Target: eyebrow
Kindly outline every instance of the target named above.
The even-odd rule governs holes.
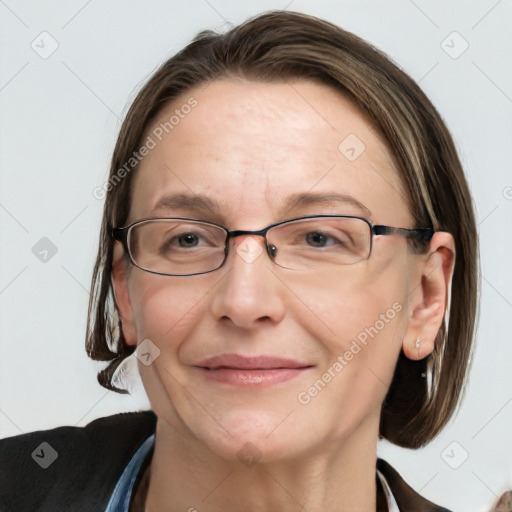
[[[356,208],[364,215],[371,218],[372,212],[365,205],[352,196],[347,194],[331,193],[297,193],[288,197],[285,203],[284,207],[286,211],[289,211],[299,207],[312,205],[327,206],[351,206]]]
[[[153,212],[159,210],[170,210],[176,208],[182,208],[202,210],[206,210],[214,212],[219,210],[219,203],[203,195],[195,194],[188,194],[180,193],[182,194],[169,195],[161,198],[150,212]]]
[[[304,206],[351,206],[356,208],[362,214],[370,218],[372,213],[365,205],[352,196],[347,194],[329,193],[309,193],[299,193],[293,194],[287,197],[282,208],[282,212],[289,212]],[[165,196],[160,199],[150,213],[163,210],[169,210],[180,208],[199,211],[201,210],[209,212],[216,215],[220,215],[220,203],[203,195],[186,193],[181,193],[172,195]]]

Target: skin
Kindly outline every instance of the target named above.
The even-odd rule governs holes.
[[[443,319],[455,255],[453,238],[447,233],[435,233],[427,254],[414,255],[400,236],[376,236],[370,259],[329,271],[295,272],[275,266],[264,252],[249,264],[235,250],[246,241],[264,246],[262,237],[240,237],[233,240],[228,261],[219,271],[192,277],[154,276],[128,264],[120,243],[116,243],[112,276],[125,339],[132,345],[149,338],[161,352],[151,365],[138,364],[142,380],[158,420],[146,511],[254,511],[342,510],[373,511],[376,505],[375,465],[380,411],[401,349],[411,359],[425,358],[433,349],[434,340]],[[231,229],[260,229],[272,223],[297,216],[328,213],[362,215],[354,205],[322,202],[285,209],[286,198],[297,193],[342,193],[351,195],[372,212],[366,217],[374,223],[413,228],[393,161],[382,139],[352,103],[328,86],[305,80],[287,84],[258,83],[230,78],[192,89],[163,109],[147,134],[193,96],[199,103],[143,160],[136,176],[128,223],[142,218],[184,216],[217,222]],[[272,387],[244,389],[209,383],[193,367],[203,358],[225,353],[290,357],[313,366],[303,375]],[[364,328],[371,326],[397,302],[400,310],[307,405],[296,398],[324,374]],[[199,194],[219,203],[216,210],[187,207],[151,211],[163,196],[179,192]],[[337,149],[348,134],[356,134],[367,148],[353,163]],[[256,464],[249,468],[236,455],[249,442]],[[420,350],[414,343],[421,337]]]

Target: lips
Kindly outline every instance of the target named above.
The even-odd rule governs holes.
[[[309,372],[313,365],[290,359],[265,355],[257,356],[246,356],[238,354],[223,354],[205,359],[195,366],[200,376],[211,384],[229,388],[243,388],[250,389],[267,387],[285,383]]]
[[[245,356],[237,354],[223,354],[208,358],[196,365],[201,368],[212,370],[232,369],[237,370],[265,370],[288,369],[299,369],[311,367],[313,365],[286,358],[270,356]]]

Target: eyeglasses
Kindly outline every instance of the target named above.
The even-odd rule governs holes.
[[[122,242],[132,264],[147,272],[169,276],[191,276],[212,272],[223,266],[227,259],[230,245],[230,239],[244,235],[264,236],[267,254],[274,263],[283,268],[300,271],[355,264],[370,257],[374,235],[398,235],[427,245],[435,232],[430,228],[409,229],[382,225],[374,225],[365,218],[343,215],[313,215],[277,222],[257,231],[239,230],[231,231],[218,224],[189,218],[163,218],[139,220],[125,227],[112,229],[112,235],[115,240]]]

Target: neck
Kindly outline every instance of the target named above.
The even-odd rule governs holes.
[[[277,510],[284,512],[294,512],[305,509],[309,512],[342,511],[374,512],[376,508],[376,435],[365,436],[363,427],[358,429],[357,434],[342,442],[337,442],[295,457],[248,467],[237,461],[227,460],[213,453],[195,440],[185,440],[163,421],[158,420],[153,458],[151,462],[149,485],[146,498],[145,512],[185,512],[233,512],[243,510],[254,512],[269,512]]]

